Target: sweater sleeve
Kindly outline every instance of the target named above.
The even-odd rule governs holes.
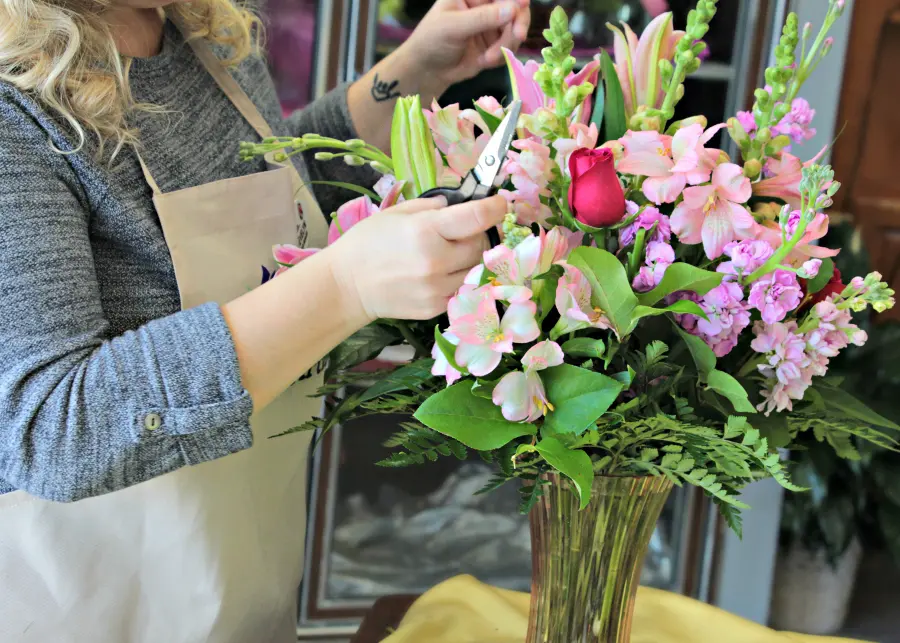
[[[341,140],[359,138],[352,120],[347,99],[348,84],[344,84],[313,102],[307,107],[290,115],[287,119],[287,126],[291,136],[301,136],[306,133],[313,133]],[[335,181],[349,183],[370,188],[378,181],[380,175],[369,167],[350,167],[340,159],[329,161],[316,161],[313,152],[304,153],[304,159],[311,181]],[[359,195],[342,188],[314,184],[314,193],[326,217],[347,201],[355,198]],[[386,122],[384,126],[390,128],[390,122]]]
[[[45,133],[20,113],[0,129],[0,360],[0,479],[8,485],[51,500],[72,501],[121,489],[186,466],[217,458],[252,445],[249,419],[253,405],[242,385],[234,343],[219,307],[213,303],[164,317],[114,337],[105,318],[93,257],[89,224],[91,209],[85,192],[66,156],[50,151]]]

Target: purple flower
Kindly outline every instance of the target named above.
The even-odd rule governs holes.
[[[748,299],[750,306],[760,311],[764,322],[771,325],[784,320],[787,314],[798,307],[803,297],[803,292],[794,273],[784,270],[778,270],[763,277],[754,283]]]
[[[718,265],[717,271],[729,275],[741,276],[750,274],[759,268],[774,254],[774,250],[767,242],[758,240],[747,240],[736,242],[731,242],[724,248],[724,252],[732,260]]]
[[[655,241],[648,244],[645,259],[646,265],[640,269],[633,282],[633,289],[639,292],[648,292],[657,286],[662,280],[668,267],[675,261],[675,254],[673,249],[669,244]]]
[[[772,129],[773,135],[787,135],[795,144],[801,144],[814,137],[816,133],[816,129],[811,127],[811,123],[815,116],[816,112],[804,98],[796,98],[791,105],[791,111]]]
[[[620,247],[627,247],[634,243],[638,228],[649,230],[656,224],[656,228],[653,234],[648,240],[652,242],[659,242],[668,243],[671,238],[671,229],[669,217],[663,214],[654,206],[646,206],[633,222],[620,230],[619,237]],[[634,215],[638,210],[637,204],[629,201],[626,205],[626,211],[628,215]]]
[[[710,291],[698,302],[707,315],[708,321],[693,315],[680,315],[678,320],[684,329],[704,339],[718,357],[723,357],[732,351],[737,345],[740,334],[750,323],[750,313],[744,301],[744,294],[740,286],[733,282],[725,282]]]

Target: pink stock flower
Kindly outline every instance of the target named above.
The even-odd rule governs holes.
[[[512,352],[514,343],[525,343],[533,341],[541,334],[535,318],[536,306],[532,301],[511,304],[501,318],[497,310],[497,302],[489,285],[478,288],[465,284],[448,305],[450,324],[449,332],[459,338],[460,342],[457,347],[455,357],[457,364],[468,369],[471,374],[479,377],[488,375],[499,365],[502,354]]]
[[[616,71],[622,88],[627,116],[632,116],[641,105],[656,108],[660,107],[664,96],[659,71],[659,61],[673,59],[677,43],[686,33],[674,30],[672,14],[667,12],[659,15],[648,25],[639,39],[627,24],[622,24],[624,32],[616,27],[608,26],[614,33],[614,54]]]
[[[704,133],[702,125],[695,124],[681,129],[672,137],[653,132],[628,132],[620,141],[624,149],[624,155],[617,165],[617,170],[621,173],[648,177],[643,184],[643,194],[655,204],[674,203],[688,185],[698,185],[708,181],[719,154],[718,150],[706,150],[705,145],[724,125],[711,128]]]
[[[569,129],[571,138],[564,138],[556,139],[552,144],[557,151],[556,162],[565,176],[569,176],[569,158],[576,150],[584,148],[591,149],[595,149],[599,134],[596,124],[592,123],[589,127],[580,123],[573,123]]]
[[[622,248],[630,246],[634,242],[638,229],[652,230],[655,224],[655,231],[647,240],[665,243],[669,243],[671,236],[670,218],[662,213],[655,207],[646,205],[640,212],[633,222],[619,231],[619,243]],[[626,212],[629,216],[639,212],[639,206],[633,202],[626,201]]]
[[[475,101],[476,106],[486,113],[501,119],[504,117],[504,109],[497,99],[492,96],[483,96]]]
[[[460,110],[458,103],[442,108],[434,101],[431,110],[423,110],[437,147],[444,154],[451,169],[460,175],[467,173],[477,164],[478,157],[484,149],[490,137],[489,131],[481,116],[473,109]],[[476,125],[482,133],[476,139],[475,130]]]
[[[590,327],[601,329],[607,329],[611,328],[610,322],[602,310],[592,305],[591,300],[591,287],[586,277],[576,267],[564,265],[565,273],[559,280],[557,287],[555,302],[561,317],[553,331],[558,335]]]
[[[740,111],[735,115],[743,129],[750,135],[757,130],[757,124],[753,115],[752,112],[746,111]]]
[[[806,352],[807,344],[802,335],[798,334],[797,324],[794,322],[767,324],[758,320],[754,326],[755,338],[750,345],[754,351],[766,356],[766,361],[757,368],[769,380],[767,388],[760,393],[766,399],[757,408],[768,416],[772,411],[792,411],[793,400],[802,400],[812,378],[809,368],[812,362]]]
[[[660,284],[669,266],[675,262],[675,254],[673,249],[669,244],[661,242],[650,242],[647,246],[645,261],[646,265],[641,267],[633,282],[633,290],[640,292],[648,292]]]
[[[835,296],[830,296],[825,300],[818,303],[813,307],[813,314],[818,321],[818,328],[823,334],[823,341],[834,351],[839,352],[851,344],[862,346],[868,339],[868,335],[852,322],[852,312],[848,309],[840,309],[834,302]]]
[[[461,378],[462,374],[451,365],[437,343],[432,348],[432,357],[435,361],[431,371],[432,375],[439,377],[444,377],[448,386],[453,384],[456,381]],[[448,332],[444,332],[442,336],[455,346],[459,344],[459,338]]]
[[[733,282],[724,282],[699,299],[699,305],[708,317],[708,321],[693,315],[678,315],[680,323],[687,331],[704,339],[718,357],[723,357],[732,351],[737,345],[740,334],[750,323],[750,313],[744,301],[744,294],[740,286]]]
[[[514,140],[513,145],[519,152],[509,151],[506,166],[506,170],[509,174],[513,184],[520,195],[533,203],[542,196],[549,196],[550,192],[547,186],[553,175],[554,163],[550,157],[551,152],[548,147],[532,139]]]
[[[774,250],[767,242],[758,240],[745,240],[738,242],[731,242],[725,246],[724,253],[732,260],[721,263],[717,268],[718,272],[739,277],[751,274],[759,268],[774,254]]]
[[[684,192],[684,201],[676,207],[671,217],[672,230],[683,243],[694,244],[702,242],[708,258],[715,259],[721,256],[727,244],[738,239],[753,239],[756,226],[755,220],[743,204],[751,197],[751,185],[740,166],[728,163],[717,166],[713,172],[711,185],[686,188]]]
[[[797,98],[792,103],[791,111],[777,124],[771,128],[772,136],[786,135],[796,144],[801,144],[815,136],[817,130],[810,126],[816,112],[805,99]],[[758,127],[752,112],[740,111],[736,116],[744,130],[753,138]],[[771,92],[771,88],[767,86],[767,90]],[[785,148],[786,152],[791,148]]]
[[[799,276],[805,279],[813,279],[817,276],[822,265],[822,259],[811,259],[803,263],[800,269]]]
[[[800,241],[788,257],[788,261],[798,265],[804,262],[810,257],[819,259],[836,256],[841,251],[837,249],[831,249],[815,243],[827,234],[829,227],[829,216],[819,211],[808,225]],[[765,221],[757,229],[757,238],[766,242],[776,249],[782,246],[782,232],[778,221]],[[786,228],[789,238],[795,233],[800,222],[800,210],[795,210],[790,215]]]
[[[484,266],[495,275],[490,284],[494,298],[515,303],[530,300],[532,295],[530,288],[532,276],[536,273],[541,256],[542,246],[542,240],[532,235],[526,238],[513,248],[502,245],[497,246],[485,252],[483,258]]]
[[[538,372],[551,367],[561,365],[564,359],[563,351],[557,343],[552,341],[542,341],[528,350],[521,361],[525,368],[524,372],[514,371],[507,374],[500,380],[493,390],[492,399],[495,405],[500,406],[504,417],[511,422],[534,422],[548,412],[554,410],[548,399]]]
[[[787,315],[798,307],[803,298],[803,292],[794,273],[784,270],[777,270],[764,276],[753,283],[748,300],[750,305],[761,313],[762,319],[766,324],[772,324],[783,321]]]

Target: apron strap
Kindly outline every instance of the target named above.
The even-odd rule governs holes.
[[[139,151],[138,145],[134,145],[133,149],[137,157],[146,182],[152,190],[155,195],[162,194],[162,192],[152,175],[149,169]]]

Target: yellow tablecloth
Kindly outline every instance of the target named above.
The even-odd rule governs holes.
[[[442,583],[426,593],[412,606],[397,631],[387,638],[383,643],[523,643],[526,634],[529,604],[529,595],[488,586],[469,576],[459,576]],[[638,594],[631,643],[848,643],[847,639],[840,639],[780,633],[743,619],[706,604],[672,593],[641,587]]]

